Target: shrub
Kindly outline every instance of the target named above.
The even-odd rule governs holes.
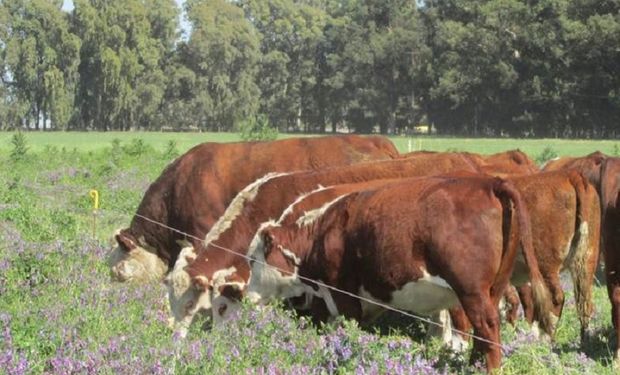
[[[165,159],[170,160],[176,158],[179,154],[179,152],[177,148],[177,142],[174,140],[169,140],[167,143],[166,148],[163,155]]]
[[[259,115],[243,122],[239,126],[240,137],[245,141],[264,141],[275,140],[278,135],[278,130],[270,125],[267,116],[263,115]]]
[[[11,144],[13,145],[13,149],[11,150],[10,157],[12,161],[18,161],[24,159],[28,151],[27,141],[25,135],[20,131],[16,132],[11,139]]]
[[[536,158],[535,160],[539,166],[554,158],[558,157],[557,153],[554,149],[549,146],[548,146],[543,149],[543,151]]]
[[[138,156],[146,154],[149,150],[149,146],[145,143],[143,139],[137,138],[133,138],[130,142],[130,144],[123,147],[124,153],[130,156]]]

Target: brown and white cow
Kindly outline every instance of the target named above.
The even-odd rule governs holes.
[[[364,163],[318,171],[299,172],[281,175],[268,175],[256,181],[239,194],[205,237],[205,248],[193,254],[189,254],[176,265],[165,281],[168,286],[170,304],[177,329],[183,336],[198,311],[211,309],[211,301],[220,296],[230,296],[234,300],[240,295],[249,277],[249,267],[247,261],[235,253],[246,254],[251,241],[261,223],[279,217],[285,209],[301,196],[313,191],[321,186],[325,186],[374,180],[416,176],[460,170],[477,171],[471,163],[458,154],[424,154],[412,158]],[[220,248],[231,249],[234,253],[226,252]]]
[[[616,350],[615,355],[616,365],[620,365],[620,228],[620,158],[608,156],[599,152],[595,152],[584,157],[576,158],[563,158],[547,165],[544,169],[574,169],[579,171],[596,186],[600,200],[602,216],[601,223],[601,241],[605,264],[605,270],[608,294],[612,307],[612,321],[616,334]]]
[[[302,276],[359,296],[423,315],[427,315],[460,303],[474,326],[475,335],[489,341],[500,344],[498,302],[510,278],[520,243],[528,263],[540,316],[550,316],[549,298],[535,260],[527,211],[517,191],[512,184],[498,178],[485,177],[447,178],[430,177],[407,180],[376,189],[350,194],[331,205],[319,219],[309,226],[269,226],[261,230],[261,241],[254,249],[251,279],[247,296],[255,302],[265,302],[274,298],[289,298],[309,293],[324,300],[331,315],[341,314],[350,318],[361,319],[377,310],[377,306],[343,293],[336,292],[300,278]],[[500,346],[475,339],[472,360],[480,353],[486,354],[488,370],[499,367],[501,359]]]
[[[393,144],[386,138],[374,136],[366,137],[348,135],[311,138],[294,138],[270,142],[206,143],[196,146],[170,164],[147,190],[128,228],[122,230],[114,236],[118,244],[108,258],[112,278],[119,281],[159,279],[174,266],[181,248],[189,242],[192,247],[201,247],[201,241],[194,240],[149,221],[145,217],[202,239],[235,196],[249,184],[267,173],[298,170],[317,169],[366,161],[395,158],[399,156]]]

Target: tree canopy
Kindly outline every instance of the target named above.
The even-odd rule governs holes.
[[[1,0],[0,5],[0,129],[79,130],[191,130],[234,131],[254,117],[281,131],[306,132],[350,131],[395,134],[410,132],[417,124],[431,125],[439,134],[529,137],[620,137],[620,2],[613,0],[270,0],[187,0],[181,10],[174,0],[75,0],[72,12],[62,11],[62,0]],[[185,37],[180,36],[179,14],[183,13],[191,27]]]

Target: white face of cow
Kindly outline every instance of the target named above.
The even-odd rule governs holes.
[[[185,271],[185,267],[195,259],[196,255],[193,247],[189,246],[182,249],[174,268],[169,274],[164,281],[168,289],[168,294],[170,307],[174,320],[174,329],[181,337],[185,337],[191,323],[198,312],[202,310],[209,310],[211,307],[211,298],[209,290],[193,284],[189,274]]]
[[[265,303],[272,299],[283,299],[301,296],[304,293],[314,293],[312,289],[301,281],[298,276],[298,268],[300,264],[300,259],[291,251],[278,244],[268,228],[258,233],[260,237],[256,239],[252,253],[255,261],[251,261],[251,276],[247,296],[252,303]]]
[[[161,280],[169,268],[162,259],[157,256],[155,249],[145,243],[143,238],[137,243],[119,231],[115,235],[115,239],[118,244],[107,256],[107,262],[110,268],[111,276],[113,280],[122,282],[135,281],[143,282],[154,280]]]

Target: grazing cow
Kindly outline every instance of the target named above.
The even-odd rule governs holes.
[[[605,270],[608,294],[612,307],[611,316],[616,335],[616,347],[615,358],[616,364],[620,366],[620,229],[620,158],[610,157],[598,152],[579,158],[566,158],[547,165],[544,169],[576,169],[589,179],[597,189],[600,199],[602,218],[600,232],[605,264]]]
[[[510,278],[520,243],[528,263],[539,316],[549,316],[549,298],[535,260],[527,211],[519,194],[512,184],[499,178],[487,177],[445,178],[432,177],[407,180],[376,189],[349,194],[334,203],[311,226],[269,226],[261,229],[260,242],[254,247],[248,296],[254,302],[265,302],[274,298],[289,298],[308,293],[324,299],[331,315],[342,314],[349,318],[362,319],[369,314],[374,314],[378,307],[365,301],[372,300],[419,314],[427,315],[460,303],[474,327],[475,335],[487,341],[475,340],[472,361],[480,354],[485,354],[489,370],[499,367],[501,361],[498,302]],[[300,275],[366,298],[361,300],[346,294],[330,291],[326,287],[302,280]]]
[[[559,319],[561,315],[564,299],[559,277],[560,272],[566,269],[570,271],[574,286],[576,305],[581,325],[581,339],[585,340],[592,311],[592,285],[599,253],[600,205],[595,188],[581,175],[575,171],[558,171],[537,174],[533,176],[517,177],[511,179],[521,194],[530,214],[535,252],[541,272],[551,293],[554,315]],[[525,271],[523,262],[518,261],[513,276],[513,284],[518,285],[524,284]],[[532,314],[526,311],[526,317]]]
[[[209,302],[220,296],[230,296],[233,301],[241,294],[249,277],[249,268],[247,260],[233,253],[246,254],[250,242],[261,223],[280,216],[284,210],[300,196],[316,189],[321,185],[325,186],[381,179],[397,178],[426,175],[433,172],[439,173],[462,169],[477,172],[474,166],[459,154],[427,154],[405,159],[364,163],[312,172],[300,172],[275,176],[271,175],[263,177],[250,185],[235,198],[226,211],[205,237],[205,248],[188,257],[188,267],[185,260],[173,269],[166,279],[169,292],[170,305],[175,319],[177,329],[183,336],[198,310],[211,310],[211,303],[198,303],[198,301]],[[231,249],[234,253],[226,252],[220,248]]]
[[[150,219],[198,237],[203,238],[231,201],[246,185],[269,172],[316,169],[339,165],[346,165],[365,161],[396,158],[399,154],[390,141],[382,137],[364,137],[351,135],[311,138],[296,138],[271,142],[217,143],[204,143],[193,148],[170,164],[156,181],[152,183],[146,192],[129,227],[118,232],[115,236],[118,246],[113,250],[108,259],[113,279],[120,281],[154,279],[160,279],[174,264],[182,247],[184,236],[154,223]],[[187,239],[193,247],[200,246],[200,241]]]
[[[490,155],[484,155],[467,152],[460,152],[454,153],[461,155],[465,158],[481,172],[494,176],[503,177],[532,174],[540,171],[536,165],[526,154],[519,150],[510,150]],[[430,151],[414,151],[400,156],[404,158],[411,157],[422,154],[430,154],[435,153]]]
[[[595,189],[579,172],[572,170],[545,172],[529,176],[514,177],[510,179],[522,197],[530,216],[534,249],[539,268],[545,279],[545,283],[550,292],[553,307],[554,323],[561,317],[564,300],[564,294],[560,284],[560,272],[569,269],[574,285],[576,306],[581,325],[581,333],[582,343],[587,337],[589,322],[592,312],[592,287],[599,251],[600,213],[600,203]],[[519,294],[522,300],[526,319],[531,323],[535,320],[531,297],[531,289],[528,285],[528,270],[523,258],[518,257],[511,280],[513,284],[519,287]],[[454,323],[459,330],[468,330],[467,325]],[[452,310],[450,315],[458,317],[459,312]],[[454,320],[464,322],[462,317]]]
[[[490,155],[482,155],[470,154],[475,160],[484,173],[501,177],[506,177],[520,175],[527,175],[539,172],[539,169],[536,165],[526,154],[519,150],[511,150]]]

